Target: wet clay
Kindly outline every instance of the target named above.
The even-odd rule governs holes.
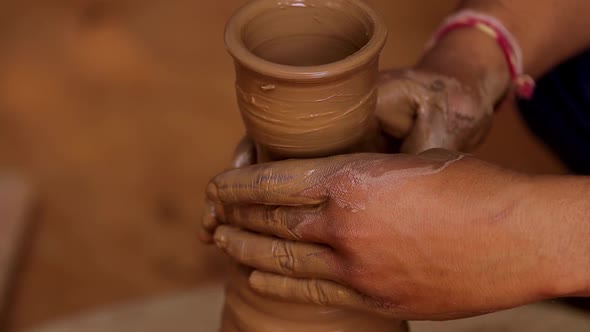
[[[229,22],[226,31],[226,44],[236,63],[236,87],[239,107],[249,136],[256,144],[258,162],[295,158],[314,158],[346,153],[378,151],[383,149],[374,114],[377,98],[378,59],[387,35],[384,25],[378,15],[360,0],[256,0],[241,8]],[[248,287],[248,271],[242,267],[237,267],[231,278],[226,291],[226,300],[221,331],[265,332],[326,331],[373,331],[394,332],[407,330],[405,323],[370,314],[333,308],[281,302],[259,296]]]
[[[377,79],[378,55],[387,35],[384,27],[375,24],[377,19],[366,5],[358,1],[319,1],[269,0],[253,2],[240,10],[231,20],[227,28],[226,41],[229,50],[236,60],[237,77],[236,84],[239,105],[248,134],[268,156],[261,158],[265,160],[299,157],[304,158],[325,156],[361,150],[358,145],[372,139],[374,147],[375,121],[372,111],[376,108],[377,92],[375,83]]]

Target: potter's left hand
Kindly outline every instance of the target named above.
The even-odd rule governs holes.
[[[529,177],[493,166],[471,157],[440,150],[432,150],[417,156],[369,154],[351,155],[302,161],[294,160],[250,166],[226,172],[213,179],[208,188],[208,197],[216,208],[217,219],[223,224],[215,229],[215,243],[234,259],[255,269],[250,278],[250,285],[261,294],[284,299],[374,311],[402,319],[447,319],[465,317],[516,306],[552,296],[554,276],[563,272],[555,242],[555,230],[541,234],[536,231],[557,227],[535,219],[535,227],[522,223],[524,197],[530,196]]]
[[[232,159],[230,162],[228,169],[237,169],[255,164],[256,154],[254,144],[248,137],[243,137],[237,145],[234,151]],[[204,211],[202,219],[198,229],[198,235],[201,241],[210,245],[213,241],[212,232],[218,225],[218,223],[213,206],[208,202],[204,202],[209,208]]]

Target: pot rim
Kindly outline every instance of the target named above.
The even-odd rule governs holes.
[[[360,50],[345,58],[328,64],[313,66],[297,66],[278,64],[264,59],[251,52],[244,43],[242,36],[243,29],[250,22],[251,18],[270,9],[274,8],[278,5],[291,5],[297,3],[305,3],[306,0],[253,0],[242,7],[229,19],[225,32],[225,41],[228,52],[241,64],[258,73],[268,76],[286,80],[311,80],[335,77],[355,70],[373,61],[380,53],[385,44],[388,32],[381,15],[362,0],[331,0],[334,1],[347,2],[359,8],[373,25],[373,32],[371,38]]]

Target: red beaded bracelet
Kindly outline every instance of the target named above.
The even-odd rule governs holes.
[[[518,97],[525,99],[529,99],[533,97],[535,86],[535,82],[532,77],[523,73],[523,67],[522,52],[516,40],[503,24],[494,17],[476,12],[472,10],[463,10],[447,18],[435,33],[427,45],[427,49],[431,48],[443,37],[448,33],[458,28],[473,27],[494,38],[502,50],[506,59],[511,77]]]

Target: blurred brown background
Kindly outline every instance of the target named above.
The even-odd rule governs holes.
[[[246,0],[2,0],[0,6],[0,170],[15,170],[30,176],[37,193],[36,207],[31,216],[33,223],[13,289],[7,324],[10,330],[16,330],[114,303],[191,288],[218,280],[223,274],[223,257],[198,243],[196,227],[202,207],[203,190],[208,179],[223,168],[243,130],[234,100],[232,63],[223,46],[223,27],[230,14]],[[428,36],[440,21],[456,4],[456,0],[368,0],[385,16],[390,32],[389,42],[383,56],[383,67],[408,67],[417,59]],[[514,110],[509,107],[499,112],[492,135],[478,153],[481,157],[515,169],[533,172],[558,172],[562,167],[527,132]]]

